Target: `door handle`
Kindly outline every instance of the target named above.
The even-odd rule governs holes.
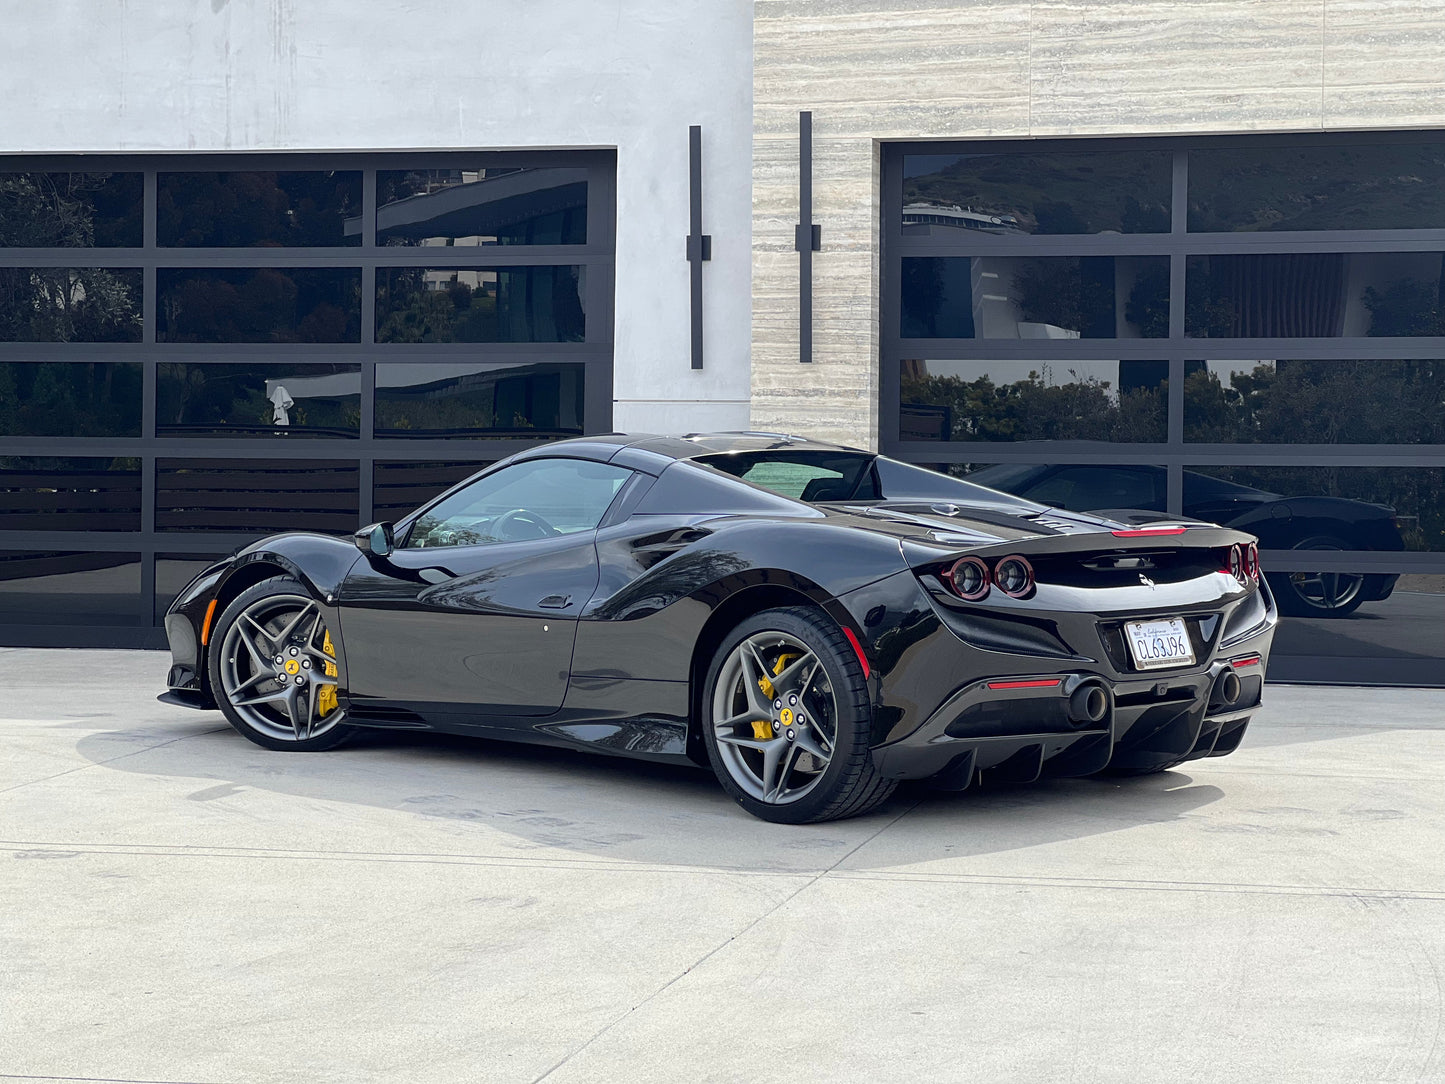
[[[571,599],[570,595],[553,594],[543,598],[538,602],[538,606],[543,608],[564,609],[570,605]]]

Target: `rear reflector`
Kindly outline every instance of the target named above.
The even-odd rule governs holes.
[[[859,641],[852,629],[845,625],[841,627],[845,635],[855,652],[862,668],[865,681],[871,676],[871,668]]]
[[[203,622],[201,633],[201,643],[203,646],[208,644],[212,619],[217,606],[217,599],[213,598],[208,605]]]
[[[1253,655],[1231,660],[1230,665],[1236,669],[1246,668],[1262,664],[1260,655]]]
[[[1183,534],[1189,529],[1183,526],[1173,526],[1171,527],[1163,527],[1115,530],[1110,533],[1115,537],[1125,538],[1142,537],[1169,536]]]
[[[991,690],[1002,690],[1011,689],[1056,687],[1061,685],[1063,678],[1051,679],[1028,680],[1014,681],[992,681],[987,683],[987,688]]]

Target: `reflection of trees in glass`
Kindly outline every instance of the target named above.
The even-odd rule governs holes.
[[[138,342],[142,337],[141,305],[142,273],[139,269],[63,268],[0,268],[0,340],[34,342]]]
[[[1372,336],[1435,336],[1445,334],[1445,304],[1441,303],[1445,290],[1445,256],[1442,256],[1441,274],[1434,284],[1410,278],[1394,281],[1382,289],[1366,287],[1361,301],[1372,316],[1368,334]]]
[[[1282,360],[1256,363],[1250,370],[1232,373],[1226,385],[1216,372],[1191,372],[1185,382],[1186,435],[1190,441],[1215,443],[1402,444],[1445,444],[1445,360]],[[1211,468],[1209,473],[1269,491],[1298,495],[1336,496],[1391,506],[1399,513],[1401,532],[1409,549],[1445,550],[1445,470],[1400,468],[1336,468],[1323,467]]]
[[[378,272],[377,341],[387,343],[464,342],[499,342],[496,297],[483,282],[474,289],[466,283],[454,282],[445,289],[428,289],[425,269],[391,269]]]
[[[501,268],[480,272],[488,277],[474,286],[459,280],[434,289],[425,277],[437,271],[420,268],[379,269],[377,277],[377,342],[390,343],[457,342],[582,342],[585,322],[580,295],[579,268],[572,266],[543,266],[526,268]],[[460,274],[477,273],[463,269]]]
[[[1115,257],[1047,257],[1021,261],[1012,283],[1023,319],[1077,332],[1082,338],[1114,338],[1120,330],[1116,309],[1117,266]],[[1126,299],[1124,317],[1144,337],[1168,337],[1169,274],[1167,260],[1149,259],[1143,263]]]
[[[580,435],[582,431],[584,382],[579,366],[520,366],[513,369],[406,387],[377,387],[375,430],[393,435],[467,435],[472,431],[531,429]]]
[[[359,171],[203,172],[161,173],[158,183],[157,240],[163,246],[243,247],[250,246],[329,246],[360,243],[360,234],[344,237],[344,219],[361,214],[361,175]]]
[[[1066,234],[1168,232],[1172,169],[1170,152],[1109,152],[964,155],[932,172],[903,178],[903,204],[925,203],[966,208],[982,214],[1015,217],[1027,233]]]
[[[129,363],[0,363],[0,435],[67,436],[140,436],[142,380],[140,364]]]
[[[1445,443],[1445,360],[1282,360],[1257,362],[1251,370],[1229,373],[1227,386],[1217,372],[1192,371],[1185,380],[1185,414],[1188,440],[1213,443],[1428,444]]]
[[[142,173],[60,173],[26,172],[22,173],[0,173],[0,247],[85,247],[140,246],[142,242]]]
[[[1090,376],[1081,378],[1070,370],[1070,382],[1053,384],[1053,371],[1047,366],[1041,371],[1030,371],[1026,379],[999,385],[986,375],[970,381],[958,376],[905,376],[900,387],[903,405],[946,406],[952,421],[950,439],[966,441],[1022,441],[1076,439],[1130,442],[1161,442],[1166,439],[1165,384],[1120,390],[1116,398],[1110,392],[1110,383]]]
[[[295,366],[161,363],[157,371],[157,428],[163,432],[177,428],[196,429],[256,430],[269,435],[287,435],[291,429],[319,429],[353,435],[359,431],[360,415],[359,373],[355,365],[312,364]],[[267,397],[267,380],[277,381],[284,387],[291,381],[301,381],[334,374],[351,374],[357,392],[333,397],[294,397],[294,405],[288,409],[289,426],[281,427],[274,425],[274,407]],[[299,391],[293,383],[288,390]]]
[[[158,272],[158,339],[169,342],[278,342],[320,343],[360,341],[360,272],[352,269],[205,269],[189,270],[161,268]]]

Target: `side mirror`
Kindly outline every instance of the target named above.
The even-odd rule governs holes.
[[[353,538],[355,545],[362,553],[381,558],[389,557],[394,547],[393,525],[388,522],[380,522],[365,527],[354,533]]]

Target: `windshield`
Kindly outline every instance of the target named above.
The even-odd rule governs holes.
[[[723,453],[699,457],[696,461],[783,496],[808,502],[876,499],[877,494],[870,467],[875,457],[867,453],[785,449],[756,452]]]

